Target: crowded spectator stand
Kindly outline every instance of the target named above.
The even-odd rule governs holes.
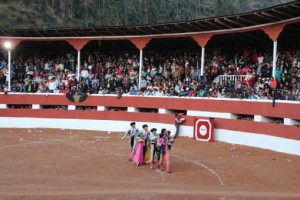
[[[180,96],[256,99],[299,100],[300,76],[300,55],[298,49],[292,51],[288,50],[279,52],[277,56],[276,79],[272,76],[272,70],[268,61],[273,57],[267,51],[262,53],[265,59],[260,62],[251,58],[255,57],[256,52],[253,50],[243,50],[248,51],[247,56],[242,52],[233,52],[234,57],[229,57],[221,52],[215,52],[206,56],[206,66],[205,73],[201,75],[201,70],[197,63],[198,59],[198,55],[192,52],[182,52],[175,56],[171,54],[166,54],[159,56],[151,54],[144,56],[144,64],[141,74],[140,88],[138,88],[139,79],[138,64],[138,56],[129,54],[117,56],[113,56],[102,54],[87,54],[83,61],[83,66],[81,67],[79,79],[76,78],[76,69],[73,55],[59,56],[53,59],[42,57],[18,57],[12,60],[12,79],[11,92],[30,93],[62,93],[67,94],[76,90],[83,93],[94,94],[114,94],[152,96]],[[7,60],[2,60],[1,65],[2,70],[1,77],[1,91],[4,92],[8,91],[6,82],[7,66]],[[236,55],[239,59],[234,59]]]

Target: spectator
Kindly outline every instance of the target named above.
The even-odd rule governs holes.
[[[270,64],[268,63],[266,64],[267,66],[266,70],[265,68],[264,77],[267,78],[268,78],[272,76],[272,69]]]
[[[264,62],[264,57],[260,52],[259,57],[257,57],[257,60],[258,64],[263,64]]]
[[[277,85],[277,83],[275,79],[273,78],[275,77],[271,77],[271,79],[269,83],[271,89],[274,90],[275,90],[275,89]]]
[[[49,79],[50,80],[48,88],[49,88],[49,92],[48,90],[49,93],[54,93],[54,92],[57,88],[57,82],[55,81],[55,77],[54,76],[50,76]],[[31,84],[31,79],[29,82],[26,86],[27,87],[26,91],[28,91],[28,87],[29,88],[31,87],[27,85],[29,84],[30,86]]]
[[[178,114],[176,114],[175,117],[175,126],[176,130],[175,133],[174,138],[177,138],[179,134],[180,124],[184,121],[186,120],[183,118],[182,117],[183,114],[181,113]]]
[[[140,86],[142,90],[145,90],[147,86],[147,81],[146,81],[144,76],[141,77]]]
[[[277,66],[276,68],[276,72],[275,77],[276,80],[281,79],[282,71],[280,67],[281,66]]]
[[[292,101],[296,100],[295,96],[293,95],[291,91],[288,91],[285,97],[286,100],[291,100]]]

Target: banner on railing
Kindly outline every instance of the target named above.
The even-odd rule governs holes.
[[[199,118],[195,118],[194,121],[194,137],[193,135],[194,140],[210,142],[213,142],[214,140],[214,119],[212,118],[207,119]]]

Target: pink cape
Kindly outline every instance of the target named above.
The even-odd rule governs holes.
[[[134,163],[136,163],[138,165],[142,165],[144,161],[143,154],[143,148],[145,143],[141,141],[142,142],[138,142],[136,150],[134,157]]]

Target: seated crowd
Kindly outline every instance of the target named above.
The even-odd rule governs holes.
[[[272,50],[258,51],[246,49],[230,53],[226,51],[217,51],[206,53],[204,75],[200,75],[200,55],[194,52],[152,53],[146,53],[143,59],[143,67],[141,73],[140,89],[138,89],[139,79],[139,57],[133,54],[121,54],[117,55],[91,53],[82,57],[80,76],[77,81],[76,56],[71,54],[50,58],[39,56],[25,57],[21,56],[13,58],[11,69],[11,92],[40,93],[68,93],[75,90],[91,94],[115,94],[159,96],[181,96],[256,99],[300,100],[300,51],[278,51],[276,75],[272,78]],[[7,92],[7,62],[3,57],[0,62],[0,92]]]

